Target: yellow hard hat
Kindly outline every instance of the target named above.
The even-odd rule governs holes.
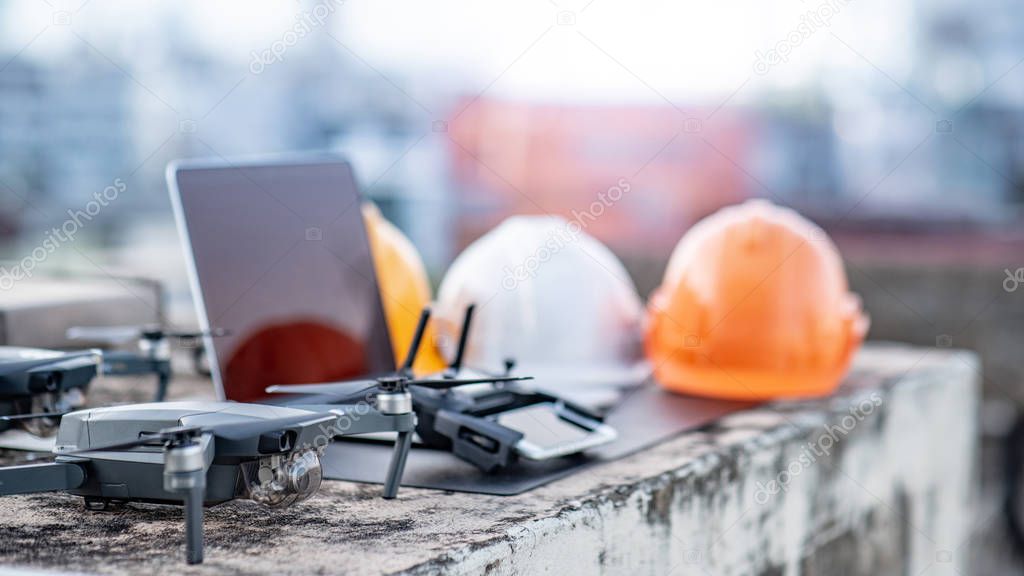
[[[366,202],[362,210],[367,229],[379,287],[394,354],[397,366],[403,361],[413,337],[418,320],[422,309],[430,304],[432,298],[430,285],[424,264],[415,247],[399,229],[385,219],[374,204]],[[437,349],[433,328],[428,325],[414,365],[414,371],[421,375],[440,371],[446,366]]]
[[[869,321],[857,296],[849,291],[840,253],[824,231],[795,212],[758,199],[724,209],[697,224],[683,237],[670,259],[664,281],[650,299],[645,345],[659,383],[673,391],[707,396],[746,400],[798,396],[818,396],[831,393],[845,374],[868,329]]]

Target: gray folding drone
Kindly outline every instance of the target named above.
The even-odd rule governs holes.
[[[134,501],[185,505],[188,564],[203,561],[202,507],[244,497],[272,507],[288,506],[315,494],[321,483],[320,452],[335,436],[388,431],[399,433],[388,474],[383,497],[395,498],[415,424],[415,415],[400,402],[389,403],[390,410],[378,410],[365,403],[301,408],[226,402],[173,402],[119,406],[78,411],[63,415],[56,441],[54,462],[0,468],[0,496],[63,490],[84,497],[88,509],[101,510],[113,504]]]
[[[86,390],[97,373],[101,362],[101,353],[97,350],[88,350],[68,353],[34,348],[0,346],[0,433],[12,427],[20,427],[33,436],[40,438],[51,436],[56,431],[61,414],[84,407]]]
[[[69,328],[65,333],[68,339],[111,347],[135,343],[135,349],[113,349],[104,351],[102,373],[108,376],[132,376],[154,374],[157,378],[157,389],[153,401],[160,402],[165,400],[169,383],[173,375],[170,346],[172,342],[184,348],[191,349],[192,362],[197,373],[210,376],[203,367],[205,352],[201,340],[204,336],[217,337],[227,335],[225,330],[195,331],[176,330],[157,325],[139,325],[135,326],[78,326]]]

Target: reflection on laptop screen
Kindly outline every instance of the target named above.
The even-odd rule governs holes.
[[[247,163],[185,163],[169,167],[168,178],[180,231],[185,240],[202,327],[225,329],[229,335],[212,339],[211,364],[220,395],[229,400],[250,401],[268,397],[264,390],[268,385],[331,381],[393,370],[394,364],[356,184],[349,164],[333,158],[289,162]]]

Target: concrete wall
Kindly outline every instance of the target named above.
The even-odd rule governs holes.
[[[871,248],[847,249],[847,272],[852,290],[860,295],[873,321],[868,339],[911,343],[925,347],[969,349],[978,353],[982,400],[979,404],[979,440],[981,447],[978,484],[981,497],[976,506],[973,527],[978,559],[974,574],[1015,574],[1024,569],[1024,562],[1010,549],[1000,509],[1005,488],[1002,477],[1005,436],[1024,403],[1024,285],[1011,292],[1005,288],[1006,270],[1016,271],[1024,262],[1011,246],[981,245],[976,242],[951,245],[941,238],[948,246],[922,250],[922,258],[913,259],[913,251],[928,243],[919,241],[908,249],[898,241],[886,248],[883,242]],[[660,282],[665,263],[653,260],[628,260],[627,264],[641,292],[645,295]],[[942,251],[958,253],[954,258],[943,257]]]
[[[678,468],[595,491],[562,508],[557,514],[509,528],[503,536],[464,548],[413,569],[409,573],[502,574],[581,574],[846,575],[971,573],[969,540],[974,472],[978,373],[975,357],[965,353],[903,348],[862,354],[851,388],[831,400],[768,407],[730,417],[705,433],[692,434],[634,458],[627,464],[637,470],[656,470],[666,462],[686,462]]]
[[[969,538],[973,526],[978,385],[976,358],[967,353],[929,348],[868,346],[862,351],[844,388],[834,397],[817,401],[781,403],[735,414],[704,430],[690,432],[629,457],[600,465],[514,497],[403,488],[396,500],[382,501],[379,486],[326,481],[317,496],[288,509],[269,509],[249,501],[234,501],[205,510],[207,555],[203,566],[184,565],[181,508],[137,503],[109,512],[86,512],[79,497],[48,493],[3,498],[0,514],[0,565],[73,573],[140,574],[480,574],[834,575],[902,574],[912,576],[979,573],[970,552],[980,542]],[[103,377],[94,384],[112,402],[151,392],[151,384]],[[213,393],[209,382],[182,378],[170,388],[175,398]]]

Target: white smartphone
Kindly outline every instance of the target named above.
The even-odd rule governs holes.
[[[499,424],[523,433],[524,437],[516,444],[515,449],[522,457],[532,460],[545,460],[577,453],[612,442],[617,438],[617,433],[613,428],[601,422],[583,415],[560,402],[545,402],[496,414],[494,418]]]

